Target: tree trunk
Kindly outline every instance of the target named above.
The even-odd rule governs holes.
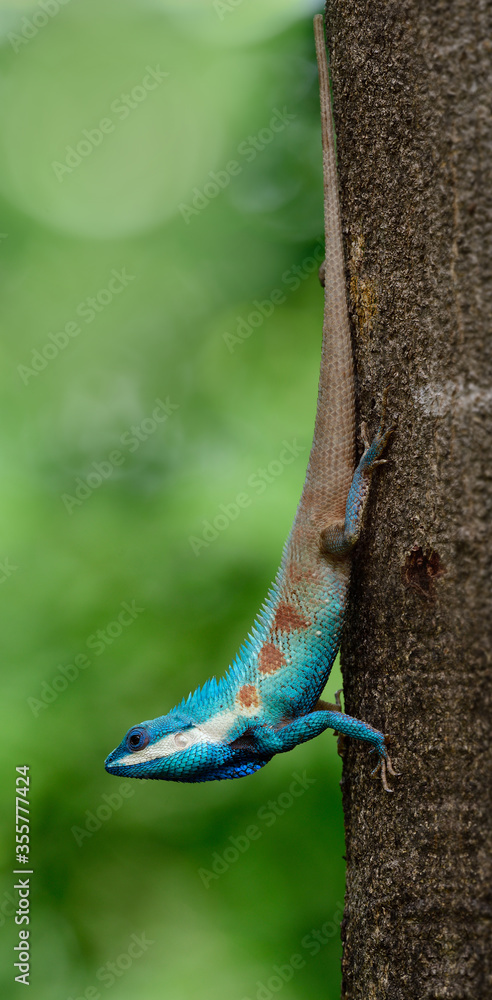
[[[355,556],[348,624],[342,650],[347,712],[393,735],[392,756],[401,776],[392,780],[394,795],[385,794],[379,781],[370,779],[370,763],[359,746],[347,745],[344,760],[343,796],[346,821],[347,873],[342,996],[351,1000],[445,1000],[492,997],[487,957],[490,952],[490,774],[487,737],[492,614],[490,516],[492,366],[491,349],[492,250],[490,206],[492,145],[491,90],[492,21],[490,0],[330,0],[327,10],[327,36],[331,62],[347,270],[355,349],[359,420],[367,420],[371,435],[379,419],[383,387],[388,386],[388,420],[399,420],[387,454],[388,464],[375,473],[366,526]]]

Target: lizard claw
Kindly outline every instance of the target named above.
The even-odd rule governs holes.
[[[370,752],[377,751],[379,754],[379,759],[378,763],[371,773],[371,775],[375,775],[379,770],[381,773],[381,780],[385,791],[392,793],[394,790],[387,784],[387,774],[394,776],[399,776],[401,772],[398,772],[394,769],[389,755],[386,746],[377,745],[372,748]],[[390,736],[385,737],[385,742],[391,740]]]
[[[376,774],[380,769],[383,787],[386,792],[393,793],[394,790],[388,785],[386,778],[386,770],[387,770],[385,757],[381,757],[381,758],[376,767],[371,773],[371,775]]]
[[[367,425],[365,421],[363,421],[360,426],[360,433],[362,440],[364,448],[364,452],[368,450],[370,446],[370,441],[369,439]]]
[[[387,748],[388,744],[391,744],[393,737],[390,735],[385,735],[385,748],[386,758],[385,756],[387,770],[390,775],[394,776],[398,776],[402,773],[394,770]]]
[[[361,432],[364,446],[364,450],[361,462],[365,459],[364,466],[364,471],[370,474],[377,466],[389,463],[387,459],[380,458],[386,447],[390,438],[396,430],[396,423],[385,430],[380,425],[371,444],[367,438],[367,433],[362,425]]]
[[[380,424],[375,436],[382,440],[381,441],[383,446],[381,452],[385,446],[389,438],[396,429],[396,423],[394,423],[385,430],[384,428],[386,419],[387,403],[389,392],[389,386],[386,386],[383,391],[382,396],[381,411]]]
[[[360,432],[364,448],[364,455],[372,449],[374,456],[371,460],[369,468],[371,472],[377,465],[386,464],[388,460],[379,458],[385,449],[389,439],[396,429],[396,424],[391,425],[385,429],[386,412],[387,408],[388,387],[386,387],[383,392],[381,408],[381,415],[380,422],[372,443],[370,442],[366,423],[362,422],[360,428]]]
[[[393,767],[390,759],[389,755],[385,762],[388,773],[393,776],[400,776],[401,772],[396,771]]]

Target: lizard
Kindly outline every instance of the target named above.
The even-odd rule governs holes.
[[[134,725],[104,762],[107,772],[120,776],[191,782],[237,778],[254,773],[273,758],[331,728],[341,737],[348,736],[367,742],[376,753],[383,786],[388,791],[387,773],[394,774],[383,732],[342,712],[338,691],[334,705],[320,699],[340,644],[350,579],[351,553],[360,533],[372,474],[378,465],[394,427],[384,428],[385,394],[383,398],[381,422],[370,445],[362,424],[364,451],[355,471],[355,396],[352,352],[345,284],[344,261],[328,65],[322,15],[313,18],[319,76],[322,134],[325,242],[324,283],[325,290],[321,366],[313,442],[301,497],[276,577],[250,633],[225,677],[210,679],[166,715]]]

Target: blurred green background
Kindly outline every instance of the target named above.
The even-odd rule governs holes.
[[[164,713],[211,674],[222,674],[235,655],[273,579],[301,490],[314,420],[323,302],[316,275],[322,224],[320,132],[311,17],[316,8],[305,0],[117,0],[1,4],[0,243],[2,286],[0,594],[3,614],[2,795],[4,879],[0,892],[1,996],[17,996],[25,987],[13,982],[14,766],[31,768],[32,951],[31,994],[37,1000],[98,996],[216,1000],[337,997],[339,990],[339,922],[343,897],[343,829],[335,739],[327,735],[275,760],[246,780],[195,785],[120,781],[103,771],[104,758],[133,723]],[[235,517],[229,512],[238,492],[252,501]],[[299,454],[290,465],[279,461],[286,440]],[[124,601],[135,610],[129,624],[117,621]],[[338,673],[329,683],[330,698],[339,684]]]

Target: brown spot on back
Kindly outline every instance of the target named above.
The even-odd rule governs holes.
[[[311,623],[304,618],[293,606],[286,603],[279,603],[274,620],[274,628],[286,631],[290,631],[298,629],[306,629]]]
[[[282,666],[285,665],[285,659],[281,651],[277,649],[272,643],[267,643],[262,646],[259,655],[259,669],[262,674],[272,674]]]
[[[238,703],[245,708],[258,707],[259,701],[258,693],[254,685],[244,685],[239,690],[237,698]]]

